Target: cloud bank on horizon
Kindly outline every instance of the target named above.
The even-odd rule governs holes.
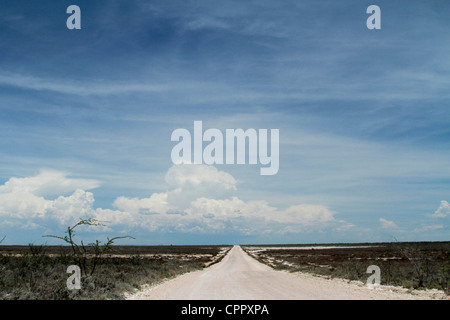
[[[121,232],[137,228],[144,232],[171,232],[212,234],[216,233],[233,232],[248,234],[273,233],[300,233],[307,227],[325,228],[334,223],[342,227],[351,227],[351,225],[334,217],[335,213],[325,206],[310,204],[299,204],[290,206],[284,210],[271,206],[265,200],[243,201],[235,194],[237,181],[229,174],[207,165],[174,165],[168,171],[165,177],[169,189],[165,192],[153,193],[148,198],[128,198],[120,195],[113,203],[115,210],[99,208],[94,208],[94,193],[82,189],[93,189],[99,186],[97,181],[69,178],[62,172],[43,170],[36,176],[24,178],[12,178],[0,187],[0,215],[5,225],[17,225],[26,229],[43,228],[50,222],[55,223],[62,227],[74,224],[81,218],[85,219],[91,217],[105,223],[108,228]],[[69,195],[60,195],[52,200],[46,198],[47,195],[64,190],[59,188],[62,184]]]
[[[0,215],[3,227],[17,227],[25,231],[35,230],[39,231],[50,230],[62,230],[69,225],[73,225],[81,219],[93,218],[103,223],[99,231],[106,232],[116,232],[120,234],[132,232],[142,235],[154,233],[175,233],[213,236],[219,234],[238,234],[248,236],[263,235],[277,239],[288,234],[292,236],[304,234],[331,233],[344,234],[370,231],[338,218],[340,214],[321,204],[293,204],[284,209],[273,206],[265,200],[244,201],[238,197],[237,180],[231,175],[212,166],[204,165],[182,164],[172,166],[165,175],[167,191],[153,193],[145,198],[130,198],[123,196],[116,198],[113,203],[114,209],[94,208],[94,193],[85,190],[96,189],[101,185],[99,181],[69,178],[67,173],[51,170],[43,170],[36,176],[21,178],[11,178],[0,187]],[[443,200],[438,208],[430,217],[444,222],[450,215],[449,204]],[[392,221],[380,217],[381,228],[403,233],[408,230],[402,230]],[[427,227],[421,228],[431,230],[442,229],[444,225],[432,225],[430,220]]]

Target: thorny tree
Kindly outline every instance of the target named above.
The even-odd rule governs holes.
[[[80,267],[82,274],[87,275],[91,275],[93,274],[100,259],[105,253],[111,251],[114,241],[118,239],[128,238],[135,239],[130,236],[115,237],[111,238],[107,237],[107,242],[103,244],[98,240],[87,245],[84,244],[83,239],[78,243],[74,240],[76,228],[83,225],[94,226],[99,226],[101,225],[98,220],[91,218],[86,219],[80,219],[80,221],[74,225],[68,227],[65,236],[47,235],[43,237],[50,237],[60,239],[71,245],[74,262]]]

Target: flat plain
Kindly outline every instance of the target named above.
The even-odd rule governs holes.
[[[419,242],[395,243],[325,244],[263,245],[169,246],[114,246],[106,253],[98,253],[90,246],[76,256],[71,246],[30,245],[26,246],[0,246],[0,299],[18,300],[27,299],[55,299],[59,300],[74,299],[448,299],[450,280],[450,242]],[[81,290],[69,290],[65,284],[68,278],[67,267],[74,264],[82,264]],[[371,264],[380,267],[380,290],[367,290],[366,281],[370,275],[366,270]]]
[[[81,247],[79,251],[74,251],[71,246],[57,246],[35,245],[31,244],[27,246],[0,246],[0,299],[6,300],[29,300],[33,299],[46,300],[89,299],[124,299],[124,294],[137,289],[144,285],[153,285],[165,279],[169,279],[181,274],[210,266],[220,260],[231,246],[112,246],[107,253],[98,253],[93,246]],[[68,290],[66,283],[69,276],[66,269],[71,265],[78,265],[82,267],[81,282],[81,290]]]

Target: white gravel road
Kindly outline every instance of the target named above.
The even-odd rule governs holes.
[[[238,246],[234,246],[220,262],[202,270],[185,274],[153,287],[150,287],[126,296],[127,299],[134,300],[230,300],[332,300],[341,299],[345,300],[394,299],[434,299],[443,297],[439,291],[426,291],[410,293],[401,288],[389,287],[382,286],[377,289],[370,289],[362,283],[349,283],[343,280],[322,278],[303,273],[290,273],[282,271],[277,271],[251,257]]]

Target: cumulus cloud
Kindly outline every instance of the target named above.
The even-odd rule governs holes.
[[[37,175],[31,177],[19,178],[14,177],[8,180],[4,185],[0,186],[0,194],[12,193],[16,192],[33,194],[38,196],[59,195],[71,192],[77,189],[89,190],[92,189],[97,188],[101,185],[97,180],[85,179],[75,179],[67,177],[67,173],[59,171],[44,169]]]
[[[212,166],[203,165],[182,164],[172,166],[168,171],[165,177],[165,180],[171,190],[167,193],[168,201],[172,204],[181,208],[186,208],[195,200],[202,197],[217,199],[223,199],[233,194],[236,189],[237,182],[233,176]]]
[[[284,209],[276,208],[264,200],[245,201],[236,196],[237,186],[237,180],[229,174],[219,170],[212,166],[202,165],[182,164],[171,167],[165,176],[168,189],[165,193],[155,193],[146,198],[134,198],[118,197],[114,203],[115,207],[120,210],[138,214],[142,211],[157,213],[150,216],[146,225],[151,225],[152,230],[159,228],[188,232],[224,232],[225,230],[239,232],[245,234],[253,234],[275,232],[285,232],[287,226],[292,225],[291,232],[301,232],[308,228],[323,228],[332,224],[338,227],[349,226],[344,221],[336,220],[335,213],[325,206],[316,204],[297,204]]]
[[[45,215],[55,218],[59,223],[64,225],[72,223],[76,219],[83,217],[90,217],[95,215],[95,211],[93,208],[94,200],[95,202],[93,193],[89,192],[79,189],[77,189],[73,194],[67,197],[61,196],[53,201],[48,201],[49,204],[45,211]]]
[[[249,217],[254,216],[256,212],[259,212],[262,217],[266,213],[267,209],[265,202],[247,202],[247,203],[236,197],[232,197],[228,199],[214,199],[202,197],[197,199],[191,203],[191,205],[188,211],[192,216],[202,216],[212,214],[216,219],[225,218],[233,218],[243,216]]]
[[[336,213],[321,205],[302,204],[300,205],[295,205],[288,208],[284,213],[283,222],[292,223],[299,223],[303,225],[325,224],[329,222],[335,221],[334,214]]]
[[[450,206],[448,202],[444,200],[442,200],[439,207],[432,216],[433,217],[440,218],[444,218],[450,216]]]
[[[389,220],[383,219],[385,218],[380,218],[379,221],[381,224],[383,229],[398,229],[398,227],[395,222]]]
[[[92,217],[107,223],[108,228],[123,230],[138,229],[144,231],[205,233],[209,234],[231,232],[247,234],[302,232],[307,229],[322,228],[331,225],[343,227],[345,223],[335,219],[335,213],[325,206],[316,204],[297,204],[283,209],[272,206],[265,200],[245,201],[236,196],[237,182],[234,177],[211,166],[201,165],[175,165],[169,169],[166,175],[167,191],[152,194],[145,198],[128,198],[123,196],[117,197],[113,203],[114,209],[94,208],[94,194],[79,187],[94,188],[100,184],[94,180],[70,179],[65,173],[53,171],[45,171],[36,176],[28,178],[12,178],[0,187],[0,214],[13,219],[22,219],[24,225],[44,224],[53,221],[66,225],[71,224],[81,218]],[[58,183],[62,185],[61,190],[73,192],[68,195],[60,195],[53,200],[47,199],[43,195],[51,193],[57,190]]]
[[[121,196],[116,199],[113,204],[118,210],[123,211],[134,213],[160,214],[162,214],[168,210],[167,193],[153,193],[150,197],[141,199],[137,198],[129,198]]]
[[[37,175],[31,177],[21,178],[11,178],[5,184],[0,186],[0,216],[14,220],[17,219],[26,219],[45,218],[52,217],[61,223],[65,223],[75,216],[79,217],[84,214],[92,214],[93,210],[92,205],[94,201],[93,194],[89,192],[86,192],[79,188],[91,189],[100,186],[99,182],[94,180],[78,179],[68,178],[66,173],[52,170],[43,170]],[[46,199],[44,196],[64,193],[73,192],[73,194],[68,196],[59,196],[54,200]]]
[[[26,218],[42,217],[46,210],[46,208],[50,206],[50,203],[42,197],[37,196],[33,194],[26,190],[15,189],[17,190],[6,192],[4,190],[0,191],[0,216],[7,217],[17,218],[21,219]]]

